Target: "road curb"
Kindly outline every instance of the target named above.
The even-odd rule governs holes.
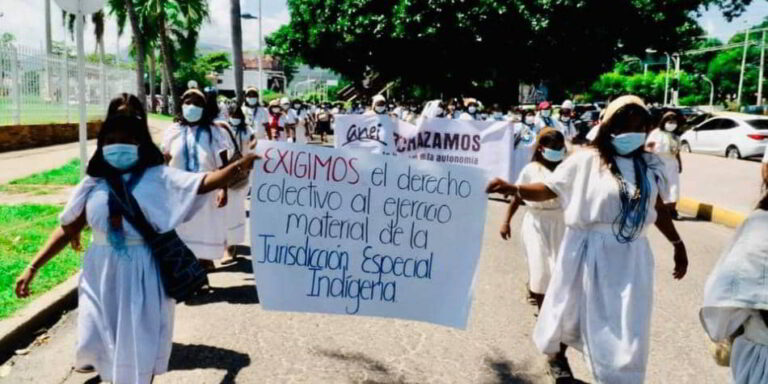
[[[733,228],[737,228],[742,224],[746,217],[744,213],[733,211],[709,204],[701,202],[697,200],[689,198],[681,198],[677,204],[678,211],[687,215],[693,216],[700,220],[708,221]]]
[[[13,356],[16,349],[23,348],[35,339],[37,331],[50,326],[57,321],[61,313],[71,310],[77,306],[77,290],[79,273],[78,273],[28,304],[9,318],[0,321],[0,362],[4,361]]]

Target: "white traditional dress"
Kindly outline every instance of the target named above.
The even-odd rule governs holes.
[[[768,283],[765,272],[768,268],[768,211],[756,210],[750,214],[734,236],[730,244],[725,250],[709,277],[705,286],[703,303],[700,313],[700,319],[705,330],[713,341],[722,341],[732,336],[739,327],[744,327],[744,333],[736,338],[733,342],[730,362],[732,381],[737,384],[755,384],[768,382],[768,329],[759,311],[768,311]]]
[[[663,162],[667,173],[669,191],[667,192],[669,201],[665,201],[665,203],[673,203],[679,201],[680,191],[680,170],[677,158],[680,150],[680,140],[675,134],[663,131],[657,128],[651,132],[646,142],[648,144],[654,143],[652,152],[657,154]]]
[[[71,224],[85,211],[88,224],[93,230],[93,241],[85,255],[78,290],[78,334],[76,360],[76,366],[94,366],[102,380],[116,383],[149,383],[152,376],[166,372],[171,351],[175,300],[166,296],[158,269],[151,253],[138,232],[125,219],[122,224],[126,247],[119,251],[106,241],[109,227],[108,186],[103,179],[86,177],[74,190],[71,198],[61,214],[60,221],[62,225]],[[148,222],[160,233],[168,232],[192,217],[207,199],[197,193],[204,174],[189,173],[163,166],[147,169],[134,189],[133,194]]]
[[[534,126],[530,126],[523,123],[516,123],[514,126],[514,136],[513,140],[514,148],[512,155],[512,171],[510,181],[517,180],[523,169],[526,166],[531,162],[536,141],[536,138],[538,130]]]
[[[246,118],[246,124],[252,129],[256,136],[257,140],[266,138],[266,131],[264,125],[268,123],[268,113],[266,109],[260,106],[257,106],[252,108],[244,105],[242,108],[244,114]]]
[[[526,212],[521,225],[521,234],[524,253],[528,264],[529,274],[529,291],[539,294],[545,294],[547,289],[565,231],[564,213],[557,198],[543,202],[526,201]],[[515,184],[528,184],[544,182],[553,172],[535,160],[524,167]]]
[[[228,191],[228,202],[226,206],[227,226],[227,246],[238,245],[244,243],[246,238],[245,227],[246,216],[245,213],[246,209],[245,204],[250,186],[250,182],[239,188],[230,188]],[[228,127],[236,141],[237,146],[243,155],[256,151],[250,149],[250,143],[254,133],[248,126],[238,131],[235,127]]]
[[[178,169],[199,173],[214,171],[222,167],[223,163],[219,154],[223,151],[229,152],[231,148],[230,140],[218,126],[213,125],[209,131],[199,127],[174,124],[165,131],[163,150],[172,157],[168,166]],[[214,260],[222,257],[227,245],[226,209],[216,207],[216,193],[209,193],[208,201],[193,219],[183,224],[177,228],[178,235],[199,259]]]
[[[549,354],[558,353],[561,342],[582,351],[597,383],[644,383],[649,348],[654,266],[653,256],[645,231],[656,219],[655,204],[659,191],[666,191],[663,166],[656,155],[642,154],[648,165],[646,176],[650,184],[649,204],[642,234],[632,242],[619,243],[611,225],[620,212],[619,184],[594,149],[575,152],[565,160],[544,183],[556,193],[565,211],[566,231],[554,271],[534,332],[534,341],[540,351]],[[635,173],[632,158],[616,157],[617,166],[629,185],[629,193],[635,193]]]

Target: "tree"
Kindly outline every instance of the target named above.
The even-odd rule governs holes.
[[[243,59],[242,35],[240,1],[241,0],[230,0],[231,39],[233,48],[234,68],[235,90],[237,103],[239,104],[243,102],[244,98],[243,89],[243,68],[244,64]]]
[[[400,0],[388,2],[372,0],[287,0],[292,20],[286,30],[278,30],[267,43],[309,65],[329,68],[360,84],[367,73],[376,73],[388,81],[400,80],[404,86],[418,86],[428,94],[449,96],[474,95],[490,102],[515,100],[518,83],[547,80],[551,89],[584,89],[601,73],[610,70],[615,60],[626,54],[636,56],[644,53],[648,47],[671,52],[687,46],[702,32],[695,21],[695,13],[703,6],[719,6],[731,16],[738,15],[751,0],[671,0],[662,2],[642,0],[607,1],[562,0],[486,0],[466,1],[444,0]]]
[[[144,106],[145,110],[147,108],[146,101],[146,94],[144,85],[145,67],[144,60],[146,55],[145,51],[146,45],[145,39],[142,33],[139,13],[137,9],[137,5],[141,6],[140,0],[123,0],[125,5],[125,10],[130,21],[133,34],[134,44],[136,51],[136,70],[137,92],[137,96]]]
[[[292,36],[292,31],[289,25],[282,25],[279,29],[266,37],[266,46],[265,53],[279,58],[283,68],[283,71],[286,77],[287,83],[291,83],[297,71],[300,63],[300,59],[296,52],[292,51],[290,44]]]

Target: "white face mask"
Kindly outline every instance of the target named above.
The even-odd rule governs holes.
[[[530,125],[532,125],[534,122],[534,117],[532,116],[526,116],[524,120],[525,124]]]
[[[379,114],[383,114],[386,110],[386,106],[379,105],[374,107],[374,111]]]
[[[184,104],[182,108],[182,113],[185,120],[191,123],[198,122],[201,118],[203,114],[203,108],[197,106],[192,104]]]
[[[473,106],[469,106],[471,107],[468,107],[468,113],[473,114],[477,111],[477,108]]]
[[[293,109],[297,110],[300,109],[301,105],[299,104],[294,104],[293,107]]]
[[[541,116],[546,118],[551,116],[551,111],[549,110],[542,110],[541,112]]]
[[[677,125],[676,123],[666,122],[664,128],[667,132],[672,132],[676,130],[677,129]]]
[[[242,120],[237,118],[231,118],[230,121],[231,125],[234,126],[239,126],[241,124]]]

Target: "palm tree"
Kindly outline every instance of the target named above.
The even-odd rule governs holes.
[[[170,91],[174,106],[174,112],[179,113],[181,108],[178,88],[174,86],[173,76],[174,70],[174,59],[178,56],[182,59],[193,60],[198,33],[203,23],[208,17],[208,5],[206,0],[146,0],[143,11],[149,19],[154,19],[152,24],[156,26],[158,39],[163,60],[163,69],[164,75],[169,84]],[[179,55],[175,55],[173,43],[170,36],[174,36],[179,46]]]
[[[230,0],[231,35],[233,51],[235,86],[236,97],[238,105],[242,103],[244,98],[243,91],[243,63],[242,40],[241,15],[240,0]]]
[[[145,74],[144,67],[144,59],[146,55],[145,51],[146,45],[144,37],[142,33],[139,15],[136,9],[138,4],[134,4],[134,0],[123,0],[125,5],[125,9],[131,24],[136,52],[136,70],[137,92],[137,96],[146,109],[146,94],[144,86],[144,78]],[[116,1],[111,0],[111,3],[116,3]]]
[[[96,39],[97,45],[96,49],[100,56],[101,61],[103,62],[105,53],[104,43],[103,39],[105,22],[105,17],[103,12],[101,10],[91,15],[91,21],[94,25],[94,34]],[[74,14],[67,13],[66,11],[62,11],[62,21],[69,31],[71,39],[75,40],[76,17],[78,17]],[[85,16],[83,21],[85,22]]]

